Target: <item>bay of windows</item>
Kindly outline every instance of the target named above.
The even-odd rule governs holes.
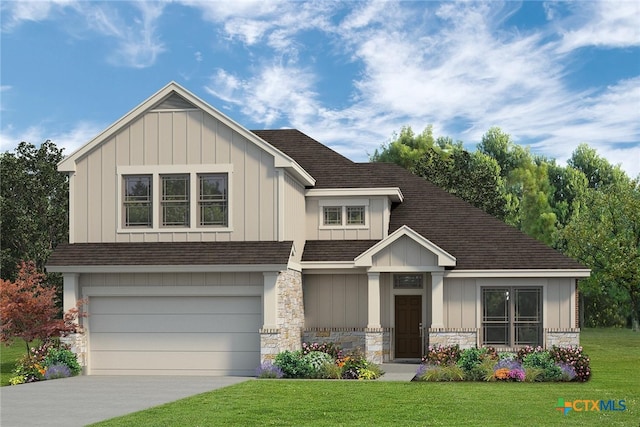
[[[128,228],[154,228],[154,221],[159,221],[159,227],[166,228],[190,228],[194,222],[197,227],[225,227],[229,226],[228,191],[228,173],[185,173],[183,174],[159,174],[154,176],[150,174],[132,175],[123,175],[123,227]],[[154,197],[154,182],[159,188]],[[158,215],[154,217],[154,209],[159,209]],[[155,196],[159,199],[154,201]]]

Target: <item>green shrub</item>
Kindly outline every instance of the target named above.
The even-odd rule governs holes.
[[[327,363],[335,364],[335,360],[330,354],[323,352],[317,351],[313,351],[306,354],[303,354],[302,358],[311,366],[313,373],[313,377],[321,378],[321,367]]]
[[[77,360],[76,354],[69,350],[65,348],[50,348],[47,353],[44,359],[44,364],[47,366],[60,365],[64,365],[68,367],[70,371],[72,376],[78,375],[82,369]]]
[[[314,375],[314,370],[313,368],[303,356],[301,351],[294,351],[294,352],[286,350],[286,351],[281,352],[276,356],[274,364],[282,369],[285,378],[310,378]]]
[[[544,370],[539,368],[525,367],[525,377],[524,381],[527,382],[532,382],[541,381]]]
[[[342,368],[337,365],[336,363],[332,362],[326,362],[320,367],[319,372],[319,378],[326,379],[340,379],[342,375]]]
[[[465,376],[465,380],[472,381],[478,381],[484,379],[488,372],[487,368],[482,366],[483,362],[487,360],[492,364],[495,364],[497,357],[495,353],[486,348],[469,348],[461,351],[457,364],[457,365],[463,369]]]

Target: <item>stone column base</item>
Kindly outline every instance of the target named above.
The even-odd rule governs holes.
[[[367,360],[374,363],[379,364],[383,363],[383,352],[384,328],[365,328],[365,356]]]
[[[260,329],[260,360],[261,364],[268,361],[274,362],[275,358],[280,351],[280,329]]]

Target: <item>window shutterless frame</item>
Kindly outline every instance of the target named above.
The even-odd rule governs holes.
[[[536,346],[542,344],[542,287],[487,287],[482,289],[482,344],[501,347],[519,347],[527,345]]]
[[[153,207],[152,198],[152,175],[126,175],[123,180],[123,210],[122,208],[124,226],[128,228],[152,228],[152,211]]]

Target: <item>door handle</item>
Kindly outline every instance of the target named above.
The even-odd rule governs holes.
[[[421,321],[419,324],[419,332],[421,339],[423,336],[423,325]]]

